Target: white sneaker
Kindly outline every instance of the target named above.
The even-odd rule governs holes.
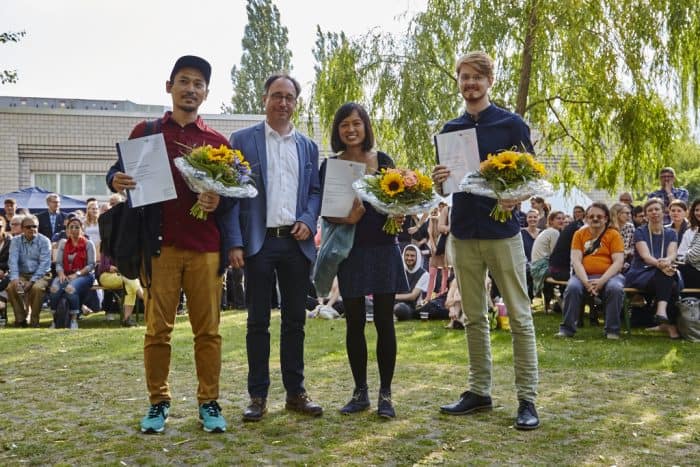
[[[70,327],[71,330],[75,330],[78,329],[78,324],[77,320],[71,320]]]
[[[609,333],[607,333],[606,336],[607,339],[612,340],[619,340],[620,338],[619,334]]]

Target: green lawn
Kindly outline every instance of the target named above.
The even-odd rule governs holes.
[[[602,339],[602,328],[584,327],[573,340],[554,339],[560,317],[535,313],[540,363],[539,413],[543,424],[539,430],[521,433],[511,427],[517,405],[514,394],[510,334],[498,330],[493,333],[495,411],[456,418],[439,414],[438,405],[454,401],[466,387],[467,356],[463,331],[443,330],[443,322],[397,322],[399,349],[394,388],[394,400],[398,417],[390,421],[379,420],[373,410],[347,418],[336,411],[349,399],[353,385],[345,354],[343,321],[308,320],[306,343],[306,385],[311,396],[325,407],[323,418],[310,419],[284,411],[284,394],[278,369],[279,314],[273,314],[272,384],[269,400],[270,411],[261,423],[243,423],[240,417],[246,401],[245,313],[228,311],[222,314],[223,360],[220,402],[230,425],[227,434],[204,434],[197,421],[191,331],[186,317],[179,317],[175,333],[171,383],[174,398],[165,435],[140,435],[137,424],[147,407],[142,360],[143,327],[127,329],[105,321],[102,314],[88,316],[78,331],[6,328],[0,331],[3,348],[0,369],[0,465],[312,464],[389,465],[433,464],[698,465],[700,449],[700,345],[677,341],[639,330],[617,342]],[[375,409],[378,380],[373,349],[375,332],[370,324],[367,332],[370,344],[370,389]]]

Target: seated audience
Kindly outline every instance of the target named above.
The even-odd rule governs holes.
[[[6,198],[4,201],[4,210],[3,217],[5,228],[5,230],[9,232],[10,228],[10,222],[15,214],[16,214],[17,206],[16,200],[12,198]]]
[[[562,229],[565,215],[562,211],[551,211],[547,219],[548,227],[538,235],[533,244],[531,255],[531,273],[533,281],[533,292],[534,296],[538,296],[543,291],[544,299],[545,311],[549,311],[549,303],[553,297],[553,286],[543,283],[548,270],[550,257]]]
[[[595,300],[600,300],[605,306],[605,331],[608,339],[618,339],[620,332],[620,318],[624,297],[624,277],[620,274],[624,261],[624,244],[619,231],[609,226],[610,214],[606,204],[595,202],[586,211],[587,225],[574,232],[571,248],[571,261],[574,273],[569,279],[564,295],[563,322],[557,335],[561,337],[572,337],[575,333],[578,316],[587,294]]]
[[[15,327],[27,327],[29,318],[32,327],[39,327],[39,317],[46,289],[50,280],[51,258],[51,244],[48,238],[38,233],[38,220],[36,216],[28,215],[22,217],[21,226],[22,234],[13,237],[10,245],[9,260],[8,264],[10,277],[10,282],[7,288],[8,299],[14,311]],[[13,216],[13,221],[17,216]]]
[[[417,318],[419,316],[416,309],[424,295],[428,292],[429,275],[422,266],[422,257],[417,246],[413,245],[407,245],[403,251],[403,257],[404,269],[408,280],[409,292],[403,293],[397,293],[395,297],[394,314],[398,320],[405,320]]]
[[[59,242],[56,258],[56,276],[51,284],[50,293],[50,307],[55,312],[60,299],[64,295],[68,301],[71,320],[70,329],[78,329],[77,318],[81,308],[81,298],[88,292],[94,281],[95,258],[96,256],[94,244],[83,235],[81,219],[74,217],[67,223],[67,234],[68,238]]]
[[[614,203],[610,209],[610,227],[615,228],[621,235],[623,239],[625,259],[626,266],[630,263],[634,252],[634,243],[633,241],[635,228],[633,223],[630,222],[631,214],[631,209],[628,204],[620,203]],[[626,270],[626,267],[622,270]]]
[[[646,224],[646,219],[644,213],[643,206],[634,206],[631,211],[632,213],[632,221],[636,229],[637,228]]]
[[[544,198],[537,196],[535,196],[530,199],[530,209],[533,209],[539,212],[538,228],[544,230],[547,226],[549,214],[551,210],[550,205],[545,202]]]
[[[465,316],[462,309],[461,296],[457,280],[452,280],[450,283],[445,301],[445,306],[448,310],[450,321],[445,328],[456,329],[464,329],[465,320]]]
[[[447,280],[449,273],[449,267],[445,250],[448,235],[450,230],[449,223],[449,208],[446,203],[440,202],[439,207],[434,209],[430,216],[428,223],[429,244],[431,252],[429,263],[429,268],[428,299],[430,299],[435,290],[438,271],[440,269],[440,286],[438,295],[442,295],[446,293],[447,289]]]
[[[535,240],[541,231],[537,226],[539,218],[539,213],[535,210],[529,210],[526,215],[527,228],[520,229],[525,253],[527,261],[526,266],[526,275],[528,286],[528,294],[531,300],[534,297],[531,270],[531,260],[532,262],[531,254],[533,245]]]
[[[633,199],[631,193],[627,192],[623,192],[619,195],[618,200],[618,202],[627,205],[630,209],[630,210],[634,207],[633,204]]]
[[[445,320],[449,318],[449,308],[447,304],[447,297],[449,293],[449,287],[451,284],[457,282],[453,273],[448,278],[448,289],[445,293],[441,294],[417,307],[413,317],[416,318],[432,320]]]
[[[679,267],[685,288],[700,288],[700,198],[696,198],[691,205],[689,227],[684,234],[678,249],[678,257],[683,260]]]
[[[644,211],[648,224],[637,229],[634,236],[635,248],[635,254],[631,265],[625,276],[625,287],[636,288],[642,290],[656,301],[656,310],[655,319],[660,329],[668,332],[669,337],[675,339],[680,337],[675,325],[676,315],[675,302],[680,288],[675,263],[678,243],[675,231],[663,225],[664,207],[663,201],[658,198],[651,198],[644,205]]]
[[[671,167],[665,167],[660,170],[659,177],[661,188],[653,192],[649,193],[647,199],[657,198],[660,199],[664,208],[664,217],[663,221],[665,225],[671,222],[668,210],[671,202],[675,200],[680,200],[687,204],[689,200],[689,192],[684,188],[674,186],[675,180],[675,170]]]
[[[6,229],[6,221],[4,217],[0,216],[0,326],[5,326],[7,322],[7,294],[5,290],[10,282],[9,275],[9,253],[12,236]]]
[[[669,203],[668,211],[671,222],[664,226],[673,229],[676,233],[678,241],[680,242],[685,232],[689,228],[688,215],[688,211],[687,204],[681,200],[674,200]]]
[[[24,214],[15,214],[9,223],[10,227],[9,231],[11,236],[14,237],[23,233],[22,222],[25,216]]]
[[[137,298],[143,299],[143,291],[139,279],[128,279],[120,274],[117,267],[112,263],[112,259],[107,255],[103,254],[100,259],[98,271],[98,280],[101,286],[107,290],[114,290],[118,291],[124,289],[125,293],[123,304],[123,317],[121,323],[123,327],[131,327],[137,325],[132,316]]]

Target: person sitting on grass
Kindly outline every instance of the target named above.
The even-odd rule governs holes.
[[[663,226],[664,208],[663,201],[659,198],[651,198],[644,205],[644,212],[648,222],[645,226],[639,227],[635,232],[634,238],[635,244],[635,253],[630,267],[625,276],[625,287],[640,289],[647,295],[654,298],[656,302],[655,320],[659,326],[659,330],[668,332],[669,337],[673,339],[680,338],[675,322],[677,311],[674,304],[679,290],[683,288],[679,283],[679,277],[676,270],[675,262],[678,243],[675,230]]]
[[[404,268],[408,281],[410,292],[396,294],[394,309],[394,314],[399,321],[413,319],[419,317],[416,309],[422,299],[428,291],[428,287],[429,275],[422,266],[422,256],[417,246],[408,244],[403,251],[403,256]]]
[[[57,251],[56,274],[50,288],[50,304],[52,311],[56,312],[58,303],[61,297],[65,295],[69,305],[69,313],[71,318],[70,329],[78,329],[77,317],[80,311],[81,299],[91,287],[94,281],[95,258],[96,256],[94,244],[83,235],[81,219],[75,217],[70,220],[67,225],[68,238],[59,242]]]
[[[618,340],[620,331],[620,315],[624,298],[624,278],[620,273],[624,263],[624,243],[619,231],[610,227],[610,212],[604,203],[596,202],[589,206],[586,212],[587,225],[576,231],[572,240],[571,259],[574,273],[569,279],[564,296],[563,322],[557,335],[559,337],[572,337],[576,331],[576,322],[585,297],[589,295],[605,304],[606,316],[605,322],[606,338]]]

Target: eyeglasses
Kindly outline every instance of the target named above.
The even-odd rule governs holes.
[[[36,229],[39,227],[36,225],[23,225],[22,227],[25,229]]]
[[[272,100],[277,103],[281,103],[284,99],[285,101],[291,104],[295,104],[297,97],[291,94],[284,95],[280,93],[273,93],[268,97]]]
[[[81,228],[82,227],[75,225],[73,225],[68,227],[69,230],[80,230]]]
[[[484,75],[477,74],[473,75],[465,74],[463,74],[458,77],[462,81],[471,81],[469,80],[478,81],[476,82],[481,81],[485,79]]]

